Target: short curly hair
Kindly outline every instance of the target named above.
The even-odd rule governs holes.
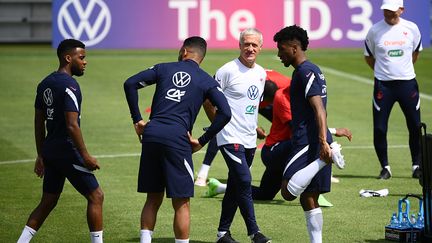
[[[57,55],[59,59],[61,58],[67,53],[76,48],[81,48],[85,49],[85,44],[82,42],[78,40],[74,39],[66,39],[61,42],[60,43],[57,48]]]
[[[278,43],[280,42],[297,40],[298,41],[299,41],[301,45],[301,49],[306,52],[309,43],[309,39],[307,33],[307,31],[300,27],[296,25],[291,25],[293,26],[289,26],[282,29],[274,35],[273,40]]]

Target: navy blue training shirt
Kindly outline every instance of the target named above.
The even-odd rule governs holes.
[[[53,72],[40,82],[37,88],[37,92],[35,102],[35,108],[43,111],[46,116],[46,124],[47,134],[43,146],[43,158],[48,156],[52,158],[73,156],[78,153],[74,144],[67,131],[64,112],[76,112],[80,114],[81,110],[81,105],[82,97],[80,87],[77,81],[68,74],[60,72]],[[80,124],[80,115],[78,117],[78,124]]]
[[[319,142],[318,137],[318,129],[314,111],[308,99],[310,97],[319,95],[322,99],[324,108],[326,108],[327,100],[326,80],[320,69],[314,64],[308,61],[305,61],[294,70],[292,77],[290,93],[291,98],[292,124],[293,138],[293,143],[297,145],[305,145]],[[330,132],[327,129],[327,142],[332,143],[332,138]]]
[[[221,130],[226,123],[230,120],[231,114],[230,108],[216,81],[212,77],[202,70],[196,62],[192,60],[187,60],[183,61],[158,64],[127,79],[124,84],[124,89],[134,124],[142,119],[138,104],[138,94],[137,90],[151,84],[156,84],[156,87],[152,102],[150,120],[144,130],[142,142],[157,142],[181,149],[191,149],[187,133],[188,131],[192,132],[192,128],[204,100],[208,98],[214,106],[218,109],[214,120],[212,124],[209,128],[199,139],[201,145],[205,145],[213,136]]]

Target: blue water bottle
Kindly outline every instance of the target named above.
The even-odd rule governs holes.
[[[402,229],[406,229],[410,228],[410,225],[408,215],[407,213],[403,213],[402,220],[400,223],[400,228]]]
[[[419,211],[416,223],[415,228],[422,229],[424,228],[424,218],[422,214],[421,215],[421,211],[420,213]]]
[[[389,227],[394,228],[395,228],[395,229],[400,227],[396,212],[394,212],[391,218],[390,222]]]

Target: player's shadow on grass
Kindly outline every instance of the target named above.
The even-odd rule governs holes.
[[[280,205],[285,203],[287,201],[280,199],[275,199],[273,200],[254,200],[253,203],[256,204],[275,205]]]
[[[152,242],[157,243],[170,243],[174,242],[175,239],[173,238],[152,238]],[[191,243],[205,243],[214,242],[212,241],[205,241],[193,240],[188,241]],[[125,241],[130,242],[140,242],[140,238],[136,237],[135,238],[131,238]]]
[[[365,240],[365,242],[378,243],[386,243],[390,242],[384,239],[378,239],[376,240]]]
[[[395,197],[399,199],[406,198],[404,197],[408,194],[395,194],[389,193],[389,195],[387,196],[391,197]],[[409,197],[409,200],[413,202],[416,202],[413,200],[418,200],[412,197]],[[423,195],[421,194],[415,194],[416,196],[423,197]]]
[[[377,177],[378,176],[368,175],[356,175],[344,174],[342,175],[334,175],[335,177],[340,178],[357,178],[372,179],[376,179]]]
[[[301,206],[299,202],[300,201],[289,202],[282,199],[275,199],[271,200],[253,200],[254,204],[272,205],[278,206],[281,205],[290,207],[291,206],[297,207]]]
[[[279,206],[283,205],[284,207],[287,206],[293,206],[297,207],[301,206],[299,202],[290,202],[280,199],[275,199],[271,200],[254,200],[253,203],[256,204],[266,205],[275,206]],[[207,197],[201,197],[204,199],[210,199],[217,200],[221,202],[222,202],[223,198],[221,197],[213,197],[211,198]]]

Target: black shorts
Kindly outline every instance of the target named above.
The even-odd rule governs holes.
[[[163,192],[166,188],[166,195],[170,198],[186,198],[193,197],[194,193],[194,180],[192,156],[191,150],[182,150],[158,143],[150,142],[142,142],[142,149],[138,180],[138,192]]]
[[[54,159],[52,158],[48,159],[44,158],[45,171],[43,185],[43,192],[58,194],[62,192],[66,177],[75,189],[83,195],[86,195],[98,188],[99,186],[98,182],[92,171],[91,171],[84,167],[82,161],[83,161],[81,157],[77,158],[58,158]]]

